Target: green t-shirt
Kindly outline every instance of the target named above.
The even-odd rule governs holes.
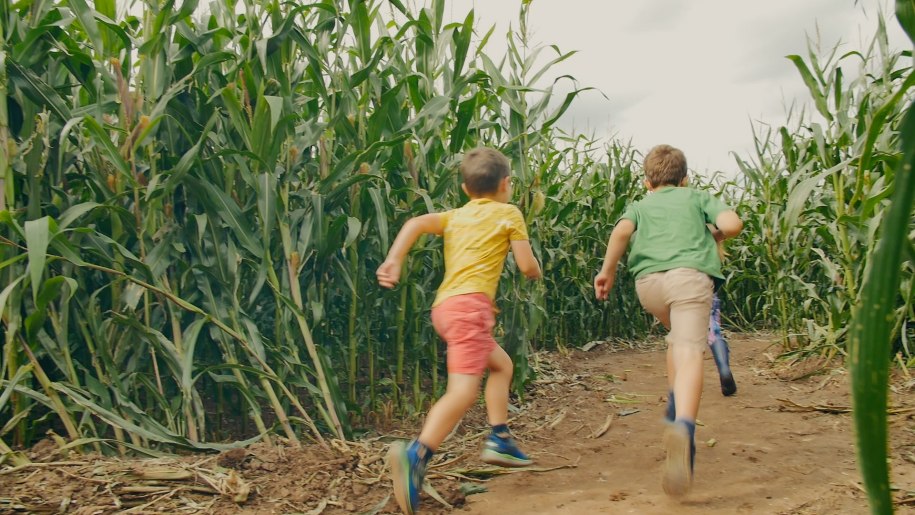
[[[637,279],[647,274],[679,268],[690,268],[698,270],[720,280],[724,279],[714,237],[707,227],[707,223],[714,223],[720,213],[729,209],[725,204],[708,192],[686,187],[666,187],[653,192],[641,200],[630,205],[620,218],[634,222],[636,231],[633,235],[627,262],[630,271]]]

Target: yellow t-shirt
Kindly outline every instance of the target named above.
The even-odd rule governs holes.
[[[445,274],[436,296],[433,307],[450,297],[470,293],[483,293],[494,300],[504,262],[510,247],[510,241],[529,239],[523,216],[516,206],[488,199],[474,199],[460,208],[441,213],[443,227]]]

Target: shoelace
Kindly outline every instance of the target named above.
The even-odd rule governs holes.
[[[507,452],[513,455],[519,455],[521,453],[516,444],[511,436],[507,437],[503,437],[496,435],[498,440],[491,439],[487,441],[487,445],[494,450],[498,452]]]

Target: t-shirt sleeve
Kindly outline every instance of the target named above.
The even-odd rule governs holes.
[[[523,216],[520,210],[515,206],[511,206],[511,210],[508,210],[507,219],[507,228],[508,236],[510,241],[529,240],[529,236]]]
[[[707,223],[715,224],[716,219],[721,213],[730,209],[730,208],[719,199],[713,195],[706,191],[698,191],[699,195],[698,197],[701,209],[705,216]]]
[[[626,209],[617,221],[618,224],[620,220],[626,219],[632,221],[636,228],[638,228],[638,215],[637,202],[632,202],[634,203],[629,204]]]
[[[438,213],[442,226],[443,232],[448,226],[452,216],[453,210],[450,210]]]

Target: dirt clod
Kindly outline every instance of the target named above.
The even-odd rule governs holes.
[[[237,469],[241,469],[242,466],[248,458],[248,454],[246,450],[241,448],[224,451],[217,459],[217,464],[226,468]]]

